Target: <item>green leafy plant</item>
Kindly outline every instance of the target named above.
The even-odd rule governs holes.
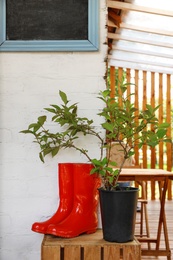
[[[37,122],[29,125],[27,130],[20,131],[22,133],[34,135],[34,141],[39,144],[41,150],[39,154],[40,159],[44,162],[44,157],[49,154],[53,157],[57,155],[61,149],[73,148],[86,156],[88,161],[94,165],[91,174],[96,172],[101,176],[104,188],[108,190],[112,190],[116,188],[119,176],[126,160],[133,155],[135,146],[141,147],[145,144],[154,147],[162,141],[165,142],[171,142],[166,136],[167,129],[170,125],[166,123],[159,124],[155,113],[159,106],[155,108],[148,104],[145,111],[138,111],[135,107],[134,103],[130,103],[130,96],[127,96],[127,85],[123,83],[120,87],[121,91],[121,96],[117,93],[115,97],[111,98],[109,89],[100,92],[98,97],[104,104],[104,108],[97,114],[105,119],[101,126],[105,131],[105,136],[103,139],[99,131],[94,127],[93,120],[83,117],[78,117],[78,107],[77,103],[71,104],[64,92],[60,91],[59,94],[62,101],[62,105],[52,105],[44,110],[53,114],[52,120],[61,130],[54,133],[45,127],[45,123],[47,119],[46,115],[38,117]],[[91,158],[88,150],[82,148],[77,145],[76,139],[83,138],[88,135],[94,136],[100,145],[100,153],[97,158]],[[116,162],[112,162],[110,159],[111,144],[116,140],[119,144],[123,153],[123,160],[120,166],[116,168]]]

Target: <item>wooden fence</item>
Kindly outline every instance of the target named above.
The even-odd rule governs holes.
[[[110,68],[110,84],[112,92],[111,94],[114,95],[115,83],[118,79],[121,80],[123,76],[127,83],[133,83],[128,86],[128,94],[133,93],[135,94],[132,97],[136,107],[140,109],[145,109],[146,104],[150,104],[154,106],[161,104],[158,110],[159,123],[166,121],[172,124],[171,119],[173,111],[173,107],[171,108],[171,101],[173,101],[173,97],[171,97],[171,92],[173,89],[173,75],[164,74],[131,69],[116,68],[112,66]],[[158,147],[154,148],[150,148],[146,146],[139,150],[136,146],[135,151],[135,160],[137,165],[142,164],[144,168],[154,168],[167,169],[168,171],[172,171],[173,155],[172,143],[160,143]],[[171,180],[168,186],[168,192],[167,197],[170,201],[173,198],[172,183]],[[151,183],[151,199],[155,199],[156,189],[155,183]],[[171,139],[171,125],[167,132],[167,136]]]

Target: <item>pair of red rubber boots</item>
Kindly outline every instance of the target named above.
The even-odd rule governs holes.
[[[60,237],[66,237],[68,238],[75,237],[83,233],[87,233],[88,234],[93,233],[96,231],[98,223],[97,213],[98,199],[98,189],[100,185],[100,179],[97,174],[90,175],[90,172],[93,166],[91,164],[77,163],[61,163],[58,165],[59,171],[59,197],[60,199],[58,208],[56,212],[50,219],[43,222],[37,222],[32,225],[32,230],[39,233],[48,234],[54,235]]]

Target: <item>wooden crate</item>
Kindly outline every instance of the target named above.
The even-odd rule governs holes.
[[[141,246],[139,242],[138,242],[136,238],[132,241],[127,243],[114,243],[108,242],[104,240],[102,234],[102,230],[98,230],[96,233],[88,235],[82,235],[75,238],[65,239],[60,238],[48,235],[45,235],[42,243],[41,254],[41,260],[121,260],[119,259],[128,260],[141,260]]]

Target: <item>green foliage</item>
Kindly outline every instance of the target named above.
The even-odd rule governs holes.
[[[49,108],[45,108],[45,110],[53,114],[52,121],[64,128],[62,128],[60,132],[53,133],[48,129],[45,128],[45,124],[48,116],[42,116],[38,117],[37,122],[29,125],[27,130],[20,131],[23,133],[28,133],[33,134],[35,138],[35,142],[39,144],[41,150],[39,154],[40,159],[44,162],[44,157],[51,153],[52,157],[56,156],[61,149],[73,148],[79,151],[87,156],[86,151],[75,146],[74,141],[79,137],[79,133],[82,133],[84,135],[97,135],[93,130],[92,126],[93,121],[88,119],[89,118],[84,118],[78,117],[77,112],[77,105],[75,104],[70,105],[66,95],[64,92],[60,91],[59,94],[63,103],[59,106],[60,105],[51,105]],[[90,158],[87,159],[91,160]]]
[[[85,117],[79,117],[77,113],[78,107],[76,103],[72,104],[68,101],[67,95],[61,91],[59,93],[62,103],[61,105],[52,105],[48,108],[44,109],[53,115],[51,120],[60,127],[60,131],[53,133],[48,129],[46,129],[45,124],[47,119],[46,115],[38,117],[37,122],[29,125],[27,130],[20,131],[22,133],[34,135],[34,141],[39,144],[40,148],[39,158],[44,162],[44,157],[49,154],[53,157],[57,155],[61,149],[73,148],[86,156],[88,161],[92,163],[94,167],[91,172],[91,174],[97,172],[101,176],[105,189],[111,190],[115,188],[120,174],[125,161],[134,154],[135,145],[140,148],[145,144],[154,147],[160,143],[158,142],[170,142],[166,135],[169,124],[165,122],[161,124],[159,124],[155,114],[159,106],[154,108],[150,105],[147,105],[145,111],[139,111],[135,108],[134,103],[130,103],[130,96],[126,96],[127,84],[121,84],[121,97],[117,93],[115,98],[110,98],[110,90],[108,89],[99,93],[98,98],[104,102],[104,107],[98,115],[103,117],[104,121],[101,125],[105,132],[106,133],[104,138],[102,138],[93,125],[93,121]],[[100,155],[96,158],[90,158],[88,151],[77,146],[75,140],[86,136],[88,135],[95,136],[96,140],[98,140],[100,144]],[[110,155],[111,143],[117,141],[121,147],[124,155],[124,158],[120,167],[116,167],[116,162],[111,162]],[[107,150],[107,157],[103,156]],[[118,101],[121,99],[121,103]]]

